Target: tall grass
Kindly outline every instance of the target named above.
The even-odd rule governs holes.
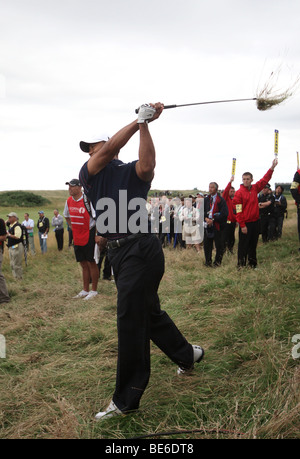
[[[116,310],[116,289],[114,284],[101,280],[98,287],[99,297],[88,302],[73,300],[72,296],[82,289],[81,271],[67,245],[67,235],[65,231],[65,247],[62,253],[57,251],[54,233],[49,234],[47,255],[41,256],[36,238],[37,255],[29,257],[23,280],[18,282],[13,279],[6,250],[3,269],[12,300],[10,304],[0,305],[0,333],[5,336],[7,344],[7,359],[0,359],[0,438],[130,438],[154,433],[177,432],[172,438],[299,438],[300,378],[300,359],[292,359],[292,336],[300,333],[299,292],[299,258],[295,208],[289,201],[289,219],[285,220],[282,240],[265,245],[260,242],[258,248],[259,270],[237,271],[236,256],[225,255],[221,268],[208,269],[203,266],[204,255],[192,250],[181,251],[165,247],[166,271],[159,291],[162,306],[171,316],[190,342],[202,345],[206,351],[205,358],[191,376],[177,377],[175,365],[153,345],[151,349],[152,372],[149,385],[142,399],[140,410],[127,416],[96,423],[93,419],[95,413],[106,406],[114,390],[117,353]],[[48,217],[56,206],[62,208],[66,196],[56,196],[53,191],[52,205],[43,209]],[[5,216],[7,210],[0,207],[0,216]]]

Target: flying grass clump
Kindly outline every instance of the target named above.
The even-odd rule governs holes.
[[[280,68],[277,73],[272,72],[269,79],[262,89],[258,90],[256,98],[256,104],[259,111],[265,111],[270,109],[280,104],[286,100],[293,95],[299,83],[300,77],[299,75],[295,82],[286,90],[282,92],[275,90],[275,85],[274,78],[277,81],[280,72]]]

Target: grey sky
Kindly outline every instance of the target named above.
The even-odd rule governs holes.
[[[299,26],[300,2],[293,0],[212,0],[161,1],[113,0],[64,0],[47,2],[35,0],[0,0],[0,147],[1,153],[0,190],[17,189],[64,189],[66,181],[76,177],[87,156],[79,150],[78,143],[85,135],[105,131],[112,134],[135,118],[134,110],[140,103],[161,101],[168,105],[225,99],[255,97],[258,86],[266,82],[271,72],[281,66],[278,82],[278,89],[286,89],[300,73]],[[260,179],[272,162],[274,149],[274,130],[279,129],[279,164],[272,181],[291,181],[296,168],[296,152],[299,148],[299,92],[284,104],[267,112],[259,112],[253,101],[166,110],[160,119],[150,126],[157,152],[157,165],[153,188],[169,189],[206,188],[213,179],[223,188],[230,178],[232,156],[237,158],[236,187],[244,170],[252,171],[255,179]],[[137,158],[138,139],[137,135],[125,148],[121,159],[128,162]]]

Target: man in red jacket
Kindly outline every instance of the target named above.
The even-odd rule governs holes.
[[[235,194],[233,202],[236,208],[236,218],[240,228],[239,231],[238,258],[238,267],[246,266],[247,259],[248,257],[248,265],[254,269],[257,265],[256,249],[259,235],[259,219],[258,194],[270,180],[277,163],[277,159],[274,159],[271,167],[261,180],[252,185],[253,175],[249,172],[244,173],[242,177],[243,182],[238,190]]]

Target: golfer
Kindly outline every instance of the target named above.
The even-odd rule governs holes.
[[[162,103],[140,106],[137,119],[119,131],[111,138],[104,136],[80,142],[81,149],[89,154],[90,158],[82,167],[79,177],[86,194],[96,210],[97,228],[101,235],[108,239],[108,253],[114,274],[118,293],[117,310],[118,340],[118,359],[115,391],[112,400],[107,408],[96,415],[96,419],[104,419],[108,417],[123,414],[138,409],[142,395],[148,383],[150,375],[150,338],[178,367],[178,374],[182,374],[193,369],[195,361],[199,363],[205,353],[200,346],[191,346],[180,332],[166,312],[161,310],[157,292],[164,272],[164,257],[161,245],[157,237],[148,231],[140,230],[145,227],[144,220],[148,223],[147,212],[140,212],[140,228],[133,232],[132,221],[135,217],[132,203],[137,202],[146,204],[147,196],[154,175],[155,161],[155,148],[149,131],[148,122],[159,118],[164,108]],[[122,163],[118,158],[119,152],[137,131],[139,134],[139,160],[126,164]],[[107,213],[107,208],[112,199],[115,216]],[[103,224],[104,220],[115,222],[105,229]],[[127,220],[124,226],[124,208],[127,204]],[[125,195],[128,201],[123,203]]]

